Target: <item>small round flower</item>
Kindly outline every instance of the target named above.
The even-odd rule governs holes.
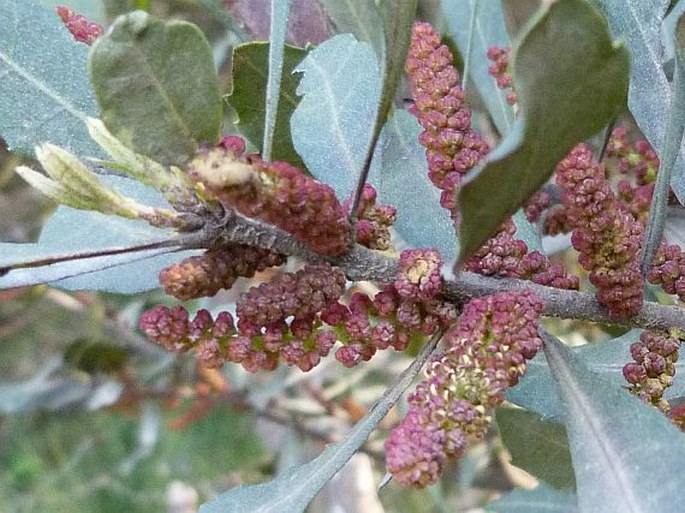
[[[401,252],[399,260],[399,269],[394,284],[399,295],[406,299],[421,300],[433,299],[438,293],[442,285],[442,278],[440,273],[442,262],[439,250],[429,248],[427,249],[408,249]]]

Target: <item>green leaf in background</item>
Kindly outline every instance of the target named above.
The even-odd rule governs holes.
[[[661,152],[662,142],[666,135],[669,107],[671,103],[672,90],[663,68],[662,22],[668,2],[664,0],[595,0],[602,10],[615,36],[624,38],[630,51],[632,63],[630,75],[630,87],[628,97],[628,107],[640,129],[655,150]],[[673,189],[682,203],[685,199],[685,146],[681,146],[674,170]]]
[[[0,81],[0,134],[11,150],[32,157],[35,145],[48,141],[61,146],[78,155],[101,156],[103,152],[90,139],[84,122],[87,117],[97,116],[97,105],[86,74],[87,46],[74,40],[54,10],[42,6],[33,0],[0,0]]]
[[[507,400],[522,407],[542,415],[544,419],[553,419],[558,420],[562,414],[562,407],[546,360],[539,354],[529,363],[527,372],[516,387],[509,389],[505,395]],[[630,354],[630,345],[638,341],[643,330],[632,330],[617,338],[603,342],[583,345],[572,349],[576,356],[589,368],[594,372],[603,376],[616,386],[623,387],[628,386],[622,374],[622,367],[633,359]],[[685,361],[680,360],[675,364],[676,374],[671,386],[665,390],[664,396],[668,401],[685,395]]]
[[[633,396],[604,377],[592,371],[562,343],[552,336],[543,332],[544,350],[564,408],[564,418],[570,444],[577,485],[578,506],[581,513],[626,513],[681,513],[683,504],[672,497],[681,496],[685,486],[685,437],[661,412]]]
[[[263,138],[262,156],[268,161],[272,161],[272,154],[275,128],[277,119],[281,85],[284,63],[284,47],[286,39],[286,32],[290,10],[291,0],[271,0],[270,21],[270,30],[268,60],[268,72],[266,92],[264,133]]]
[[[577,143],[599,131],[622,108],[628,83],[629,55],[623,44],[613,44],[606,23],[599,12],[585,0],[566,0],[545,5],[532,22],[515,49],[513,57],[513,82],[519,98],[520,114],[509,133],[460,190],[458,204],[461,210],[460,237],[460,263],[464,260],[495,232],[502,222],[522,205],[524,201],[548,179],[558,161]]]
[[[383,31],[379,30],[382,25],[382,21],[374,0],[319,0],[325,11],[332,21],[339,33],[352,33],[357,40],[372,44],[379,58],[382,58],[383,46]]]
[[[331,38],[309,53],[305,59],[294,70],[303,74],[296,92],[302,97],[290,120],[293,144],[312,175],[333,187],[339,198],[347,198],[353,190],[364,163],[368,143],[371,139],[381,92],[381,79],[377,61],[372,49],[368,44],[356,41],[351,34],[343,34]]]
[[[505,91],[497,87],[496,80],[489,74],[488,69],[491,63],[487,58],[487,51],[490,46],[507,47],[511,44],[506,28],[500,0],[443,0],[440,5],[448,28],[448,34],[457,46],[462,57],[468,64],[469,74],[466,89],[476,89],[500,134],[505,135],[510,129],[514,115],[512,106],[508,104]],[[473,24],[473,32],[471,35],[471,24]]]
[[[175,232],[152,227],[145,222],[106,215],[93,211],[80,211],[60,206],[44,227],[37,244],[0,243],[0,265],[14,265],[57,256],[67,256],[79,253],[168,241],[174,237]],[[178,248],[170,247],[159,248],[70,261],[34,268],[30,267],[11,270],[6,276],[0,276],[0,289],[31,285],[47,282],[59,287],[71,290],[99,290],[121,293],[135,293],[160,287],[156,276],[163,267],[197,253],[193,251],[176,252]],[[128,179],[110,176],[100,178],[107,185],[140,202],[155,206],[166,205],[156,191]]]
[[[269,42],[251,42],[234,47],[232,61],[232,92],[225,98],[238,114],[237,129],[258,148],[262,147],[265,113],[266,83],[267,85]],[[284,160],[299,166],[302,162],[294,147],[290,132],[290,118],[301,99],[295,94],[300,78],[292,72],[307,54],[306,50],[286,45],[284,49],[283,75],[275,127],[272,155],[272,160]]]
[[[541,484],[533,490],[514,490],[497,501],[486,506],[486,511],[490,513],[579,513],[577,502],[575,495],[559,491]]]
[[[304,512],[308,504],[327,482],[334,476],[359,448],[412,382],[436,346],[438,338],[434,336],[434,340],[425,344],[413,362],[386,391],[379,401],[347,434],[343,441],[327,446],[321,454],[308,463],[294,468],[271,481],[255,485],[242,485],[226,492],[212,501],[201,506],[198,513],[241,513],[245,512],[258,513],[295,513]]]
[[[196,151],[199,143],[216,143],[220,135],[222,120],[222,105],[217,76],[210,46],[199,28],[187,22],[175,21],[163,22],[142,11],[136,11],[117,19],[107,34],[96,41],[91,51],[89,65],[91,78],[101,112],[102,120],[110,131],[125,144],[135,151],[166,164],[181,164]]]
[[[398,208],[398,216],[394,228],[405,242],[414,247],[433,247],[439,249],[444,261],[449,262],[456,258],[455,231],[448,212],[439,205],[440,192],[427,178],[428,171],[424,148],[418,141],[418,137],[422,130],[415,117],[404,110],[396,110],[385,127],[381,144],[382,154],[379,199],[382,203],[388,203]]]
[[[496,411],[496,420],[499,433],[503,443],[512,457],[512,464],[524,470],[557,489],[572,491],[575,487],[575,480],[566,430],[562,424],[542,420],[539,415],[523,410],[513,408],[499,407]]]

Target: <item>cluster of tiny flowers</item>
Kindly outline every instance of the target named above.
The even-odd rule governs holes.
[[[321,313],[321,320],[332,327],[342,345],[335,353],[335,358],[347,367],[352,367],[362,362],[370,360],[378,351],[391,347],[398,351],[404,351],[415,337],[424,338],[431,335],[438,329],[446,329],[457,320],[457,311],[454,305],[437,299],[419,299],[403,297],[392,284],[386,286],[372,298],[358,291],[352,294],[348,306],[337,301]]]
[[[396,219],[397,212],[395,208],[389,205],[380,205],[376,203],[377,193],[374,187],[369,184],[364,184],[362,191],[361,197],[356,214],[356,242],[371,249],[384,251],[390,249],[391,245],[391,237],[390,230]],[[343,204],[343,208],[348,212],[352,209],[352,199],[347,199]]]
[[[589,148],[583,144],[579,144],[556,166],[557,184],[562,190],[562,199],[568,211],[568,220],[573,229],[572,244],[579,253],[579,264],[589,272],[589,280],[597,289],[596,297],[605,306],[611,317],[628,317],[636,315],[641,310],[643,285],[639,269],[639,255],[643,228],[641,223],[635,220],[625,206],[613,193],[604,172],[604,166],[595,161]]]
[[[335,343],[335,336],[331,331],[317,331],[310,319],[294,320],[289,325],[284,322],[272,326],[263,334],[250,337],[237,332],[231,315],[227,312],[220,312],[215,320],[207,310],[199,310],[193,320],[189,320],[188,312],[181,305],[170,309],[165,306],[158,306],[144,313],[139,320],[139,328],[150,340],[174,352],[183,353],[193,349],[200,365],[207,368],[219,368],[227,361],[241,364],[247,370],[251,372],[276,369],[281,358],[286,364],[298,366],[302,371],[308,371],[318,364],[321,358],[327,355]]]
[[[510,48],[506,47],[502,48],[494,47],[489,47],[487,51],[487,58],[493,62],[488,69],[489,74],[496,79],[497,85],[500,89],[508,89],[512,88],[512,79],[509,70]],[[507,100],[510,105],[514,105],[517,101],[517,94],[513,90],[508,92],[507,96]]]
[[[612,132],[608,141],[606,152],[607,156],[618,159],[618,168],[623,173],[629,173],[635,175],[638,185],[645,185],[654,182],[659,168],[659,160],[656,153],[647,140],[643,139],[639,140],[632,144],[628,141],[628,131],[622,127],[617,127]]]
[[[660,285],[666,293],[677,295],[681,301],[685,301],[685,255],[679,245],[670,245],[662,243],[657,252],[651,268],[648,272],[646,277],[649,282],[656,285]]]
[[[64,23],[66,27],[75,39],[80,42],[90,45],[103,33],[103,27],[96,23],[89,22],[83,15],[77,14],[72,10],[64,6],[59,6],[55,8],[57,13]]]
[[[230,289],[239,277],[252,278],[256,272],[262,272],[267,268],[282,265],[286,259],[283,255],[276,254],[268,250],[241,244],[233,244],[223,247],[209,250],[201,255],[188,258],[179,263],[168,266],[159,273],[159,281],[166,293],[182,301],[212,296],[222,289]]]
[[[518,292],[504,292],[473,300],[467,304],[456,326],[447,336],[449,346],[446,351],[432,358],[426,370],[426,378],[408,398],[409,411],[402,423],[391,431],[385,445],[386,465],[389,473],[402,484],[420,488],[436,482],[447,460],[459,457],[463,452],[469,439],[481,439],[490,423],[493,408],[502,401],[501,392],[516,384],[526,371],[526,360],[532,359],[543,344],[536,331],[544,305],[531,291],[525,290]]]
[[[296,318],[306,318],[321,311],[339,299],[345,291],[346,279],[343,273],[338,269],[324,263],[322,264],[309,264],[295,273],[284,273],[276,276],[270,281],[251,288],[238,300],[236,311],[239,321],[238,325],[242,333],[258,333],[260,329],[283,321],[292,316]]]
[[[537,284],[563,289],[577,290],[579,286],[579,279],[575,276],[569,276],[565,268],[560,264],[550,262],[548,258],[538,251],[528,252],[528,248],[525,242],[514,237],[516,229],[514,223],[509,219],[502,226],[499,232],[485,243],[464,265],[465,270],[488,276],[506,277],[530,280]]]
[[[284,162],[265,162],[257,155],[243,155],[244,145],[234,136],[224,140],[219,146],[203,150],[190,164],[188,171],[191,178],[202,183],[207,193],[224,204],[234,208],[245,216],[261,219],[288,232],[306,244],[312,251],[322,254],[337,256],[347,251],[351,245],[350,228],[345,211],[336,197],[332,188],[309,177],[296,167]]]
[[[455,193],[461,182],[461,177],[475,166],[488,151],[488,147],[480,135],[471,128],[471,111],[465,104],[466,93],[459,83],[459,73],[453,65],[452,55],[447,46],[441,44],[439,35],[429,23],[418,22],[414,24],[405,68],[408,75],[414,104],[410,108],[410,112],[415,115],[424,130],[419,137],[420,143],[427,148],[426,152],[430,179],[434,185],[443,191],[440,201],[441,206],[451,211],[452,218],[456,217]]]
[[[639,342],[633,343],[630,347],[630,352],[634,361],[627,364],[623,367],[623,376],[630,385],[630,392],[644,401],[653,405],[664,412],[669,412],[670,406],[663,396],[665,389],[671,385],[675,374],[675,364],[679,356],[680,340],[667,332],[654,332],[646,331],[641,334]]]

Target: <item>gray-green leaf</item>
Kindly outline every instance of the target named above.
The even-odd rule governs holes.
[[[89,63],[90,73],[103,120],[108,129],[125,144],[137,152],[166,164],[181,164],[196,151],[199,143],[216,143],[220,135],[222,120],[221,96],[210,46],[199,28],[187,22],[175,21],[163,22],[142,11],[136,11],[117,19],[108,33],[97,40],[92,49]]]
[[[564,416],[570,444],[577,485],[578,506],[581,513],[594,513],[600,511],[604,513],[678,513],[682,511],[682,501],[674,500],[685,488],[685,437],[663,414],[591,370],[564,345],[553,336],[544,334],[546,356],[564,406]]]
[[[86,66],[88,47],[75,41],[55,12],[40,5],[35,0],[0,0],[0,117],[0,134],[11,150],[32,157],[34,148],[37,144],[48,141],[68,149],[78,155],[102,156],[102,152],[90,139],[84,123],[87,116],[97,116],[97,105],[87,77]]]
[[[514,490],[497,501],[486,506],[486,511],[493,513],[580,513],[577,504],[577,500],[574,494],[561,492],[541,484],[533,490]]]

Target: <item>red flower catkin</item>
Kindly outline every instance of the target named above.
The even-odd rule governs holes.
[[[526,361],[534,357],[543,343],[536,333],[543,304],[532,292],[525,290],[520,292],[504,292],[472,300],[466,306],[455,328],[446,336],[449,346],[445,352],[432,358],[426,370],[426,378],[409,397],[409,411],[402,423],[391,431],[385,445],[387,470],[399,483],[418,488],[437,482],[446,460],[459,457],[465,449],[469,438],[481,439],[490,423],[493,408],[502,401],[501,392],[516,384],[526,371]]]
[[[465,102],[466,93],[459,83],[459,74],[453,64],[453,57],[447,46],[441,44],[439,35],[429,23],[418,22],[414,24],[405,68],[408,75],[414,104],[409,109],[417,118],[424,130],[419,137],[419,141],[426,149],[429,172],[429,178],[434,185],[443,191],[440,201],[441,206],[449,210],[453,218],[457,216],[455,194],[461,182],[461,177],[473,168],[487,153],[489,148],[478,132],[471,129],[471,112]]]
[[[604,173],[604,166],[595,161],[588,146],[580,143],[558,165],[556,182],[562,190],[562,199],[566,207],[568,223],[573,229],[572,244],[579,253],[579,264],[589,272],[589,280],[597,289],[596,297],[605,306],[612,317],[630,317],[639,313],[643,300],[643,283],[639,268],[639,253],[641,245],[643,228],[612,191]]]
[[[295,167],[285,162],[267,163],[256,155],[242,155],[244,146],[236,136],[225,139],[220,146],[202,151],[191,163],[188,169],[189,177],[203,184],[208,194],[235,209],[246,216],[263,220],[288,232],[306,244],[313,251],[324,255],[337,256],[346,252],[351,244],[350,227],[346,213],[330,186],[314,180]]]

